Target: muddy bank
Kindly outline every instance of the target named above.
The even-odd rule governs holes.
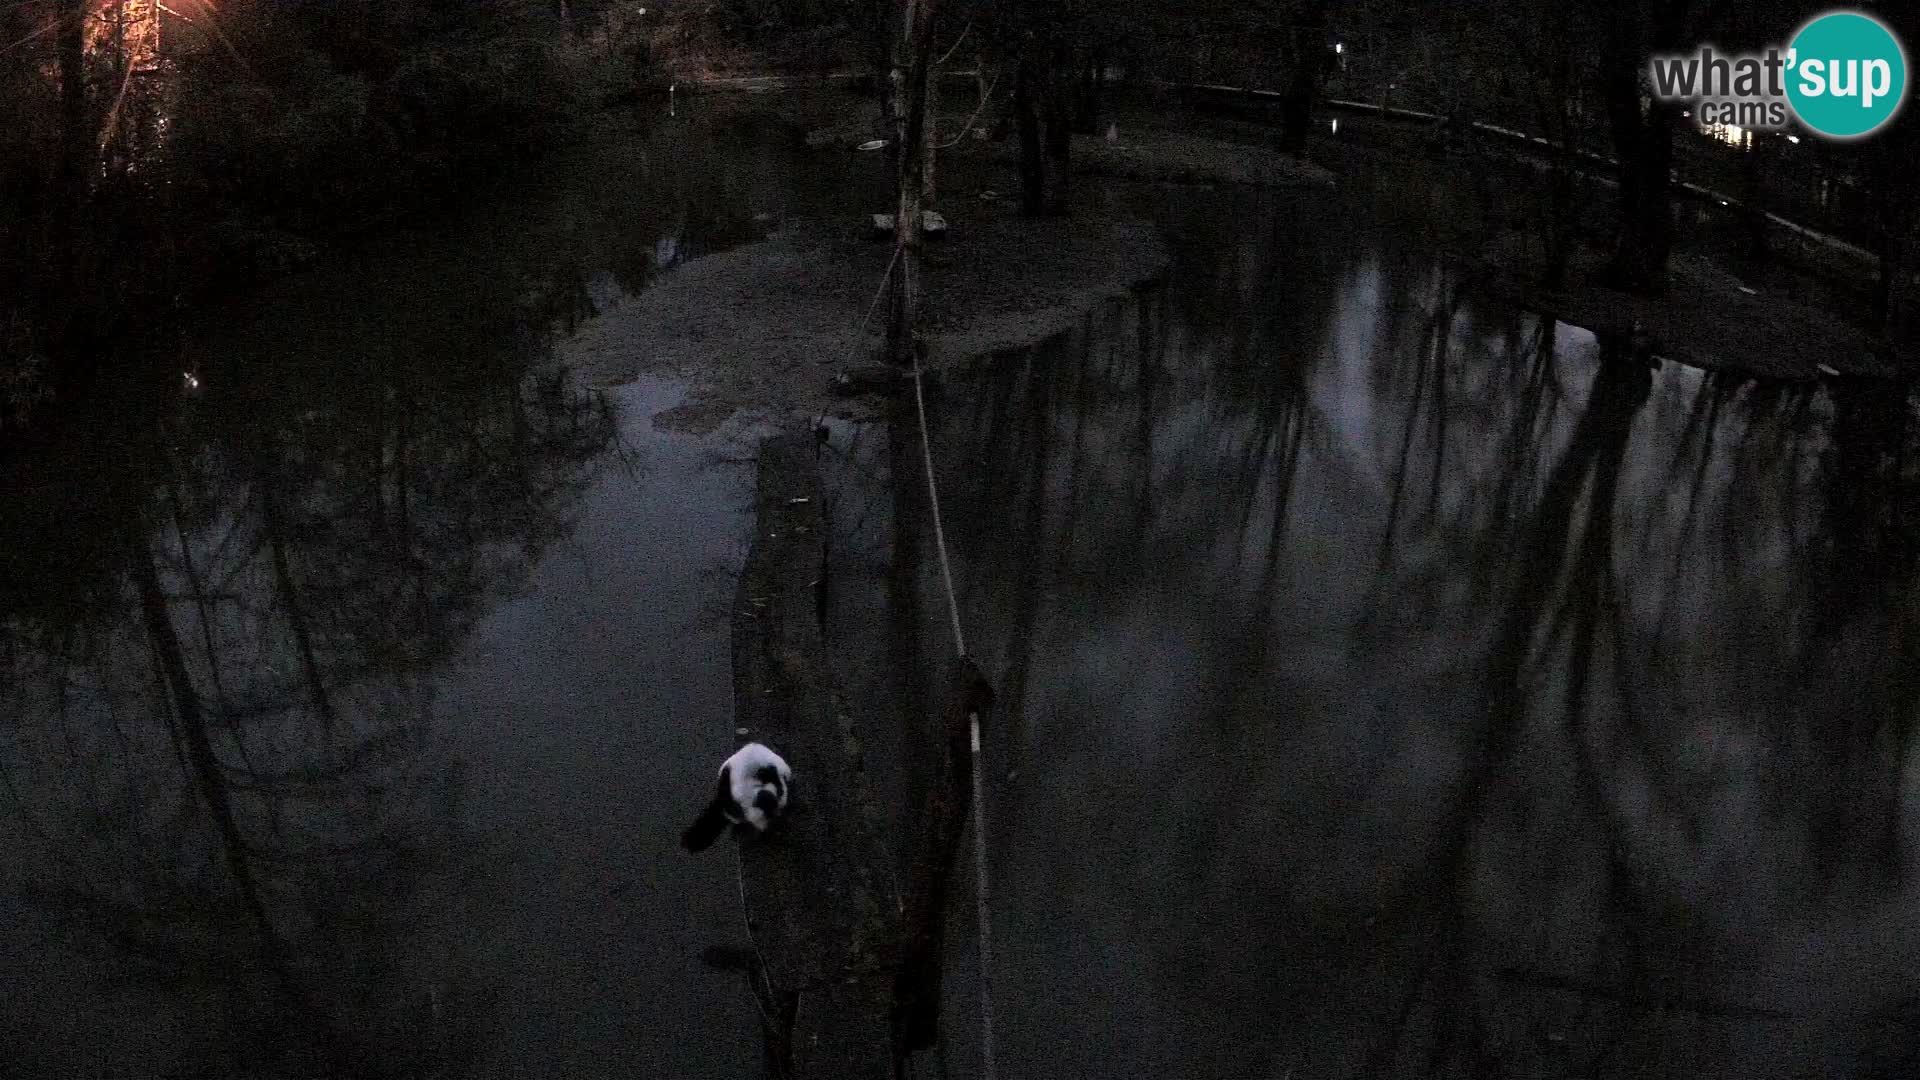
[[[1592,245],[1578,245],[1572,253],[1563,287],[1545,287],[1545,268],[1524,237],[1510,236],[1488,245],[1479,266],[1479,279],[1486,291],[1555,319],[1607,336],[1642,335],[1655,354],[1709,370],[1732,371],[1786,380],[1812,380],[1829,373],[1885,378],[1896,376],[1902,365],[1886,342],[1818,305],[1748,283],[1718,261],[1694,252],[1675,252],[1669,264],[1670,285],[1665,297],[1646,297],[1623,292],[1604,284],[1605,253]]]
[[[1257,187],[1332,186],[1336,176],[1324,167],[1262,145],[1235,142],[1156,125],[1128,126],[1118,121],[1105,137],[1076,136],[1072,149],[1074,169],[1081,174],[1168,183],[1223,184]],[[1009,145],[1001,152],[1011,161],[1018,148]]]
[[[1501,151],[1447,152],[1427,129],[1343,121],[1340,135],[1319,135],[1308,150],[1337,170],[1343,188],[1370,198],[1369,213],[1413,244],[1452,260],[1489,293],[1544,315],[1601,334],[1629,334],[1637,323],[1656,353],[1697,367],[1769,378],[1820,378],[1822,364],[1846,375],[1884,377],[1911,366],[1913,344],[1881,338],[1868,325],[1872,273],[1847,270],[1794,234],[1775,229],[1764,261],[1751,257],[1746,227],[1732,211],[1678,199],[1667,295],[1656,298],[1626,294],[1605,284],[1603,271],[1614,237],[1617,194],[1610,177],[1587,177],[1577,186],[1566,226],[1574,236],[1563,287],[1547,288],[1545,249],[1554,213],[1545,165]]]
[[[677,268],[625,303],[583,327],[569,349],[588,378],[611,384],[656,371],[681,374],[695,385],[689,400],[658,419],[677,430],[707,432],[742,410],[774,415],[833,413],[862,416],[873,404],[833,398],[828,387],[836,372],[869,363],[882,342],[884,308],[873,306],[892,252],[890,243],[868,237],[865,218],[850,209],[844,218],[798,218],[764,241],[703,258]],[[949,239],[929,246],[927,325],[934,366],[1034,342],[1070,328],[1096,303],[1154,279],[1166,266],[1167,249],[1151,225],[1090,214],[1058,222],[1018,218],[1010,201],[955,198],[942,203],[952,227]]]
[[[1278,135],[1271,130],[1253,138],[1231,138],[1218,131],[1197,133],[1166,118],[1135,109],[1116,115],[1102,136],[1075,135],[1072,145],[1072,166],[1077,175],[1182,184],[1218,184],[1260,187],[1331,186],[1337,177],[1327,168],[1264,144]],[[941,117],[938,136],[948,147],[947,160],[987,160],[1007,169],[1010,177],[1017,166],[1018,144],[1012,138],[986,139],[986,117],[957,115]],[[847,151],[871,139],[886,137],[888,133],[867,110],[856,110],[850,115],[836,116],[822,126],[808,127],[803,138],[810,150]],[[976,126],[962,130],[970,117]]]

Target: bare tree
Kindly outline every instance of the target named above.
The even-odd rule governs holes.
[[[1920,275],[1920,245],[1914,236],[1920,221],[1913,207],[1920,195],[1920,186],[1914,179],[1913,161],[1920,152],[1920,138],[1911,119],[1890,124],[1876,135],[1874,178],[1878,200],[1880,273],[1875,294],[1874,323],[1889,342],[1911,341],[1920,317],[1920,297],[1916,297],[1915,282]],[[1920,17],[1904,6],[1897,14],[1889,10],[1882,16],[1895,25],[1905,41],[1913,42],[1920,33]]]
[[[1668,262],[1673,240],[1672,203],[1673,136],[1680,119],[1679,105],[1645,95],[1642,78],[1649,55],[1675,51],[1697,40],[1725,6],[1725,0],[1631,0],[1609,7],[1603,50],[1602,87],[1620,174],[1618,233],[1608,275],[1617,288],[1656,295],[1666,291]]]
[[[1292,71],[1283,103],[1281,149],[1298,154],[1303,148],[1312,122],[1313,101],[1317,91],[1325,44],[1326,0],[1308,0],[1302,6],[1291,36]]]
[[[59,22],[56,32],[60,88],[60,120],[61,152],[55,205],[56,221],[53,241],[61,263],[56,288],[63,290],[71,287],[77,268],[74,253],[78,211],[84,202],[89,173],[88,164],[91,131],[87,122],[87,98],[85,40],[86,0],[62,0],[55,12]]]
[[[922,302],[921,267],[923,201],[934,155],[928,109],[934,30],[938,0],[905,0],[902,45],[896,55],[891,80],[900,93],[901,110],[896,118],[898,171],[889,334],[889,359],[900,366],[913,363],[916,334]]]

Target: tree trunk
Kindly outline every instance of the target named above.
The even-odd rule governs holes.
[[[1045,165],[1040,114],[1037,63],[1032,50],[1022,50],[1017,62],[1014,95],[1014,107],[1019,143],[1019,167],[1022,189],[1022,212],[1030,217],[1045,214],[1046,200]]]
[[[1876,285],[1874,319],[1876,328],[1892,343],[1912,335],[1915,302],[1913,282],[1916,270],[1913,201],[1920,193],[1912,178],[1912,155],[1920,150],[1920,139],[1897,126],[1881,132],[1882,144],[1876,148],[1875,188],[1879,205],[1878,253],[1881,267]]]
[[[1607,273],[1613,286],[1640,294],[1657,295],[1665,292],[1667,260],[1671,249],[1671,208],[1672,126],[1678,107],[1654,99],[1643,109],[1639,73],[1643,58],[1643,28],[1636,14],[1622,11],[1609,32],[1605,57],[1604,90],[1612,137],[1620,169],[1618,229],[1615,248]]]
[[[1029,216],[1060,216],[1069,213],[1071,201],[1071,144],[1077,76],[1070,66],[1071,50],[1060,40],[1029,41],[1019,55],[1015,81],[1014,106],[1020,145],[1020,172],[1022,184],[1022,212]]]
[[[1063,216],[1070,211],[1071,181],[1071,166],[1070,162],[1073,112],[1073,72],[1071,64],[1072,52],[1063,42],[1055,42],[1049,51],[1046,76],[1041,84],[1047,89],[1043,100],[1042,117],[1045,128],[1045,146],[1047,165],[1045,172],[1045,212],[1052,216]]]
[[[923,181],[932,154],[927,120],[928,88],[937,0],[907,0],[904,51],[907,70],[895,69],[895,83],[904,88],[902,121],[899,125],[897,190],[898,202],[895,218],[895,250],[888,342],[889,359],[903,367],[916,361],[915,340],[921,305],[920,269],[922,240],[921,230]]]
[[[890,125],[893,119],[891,89],[886,83],[886,77],[895,60],[903,31],[903,8],[897,0],[865,0],[862,10],[868,12],[868,40],[873,62],[873,87],[881,101],[886,122]]]
[[[1916,330],[1916,314],[1920,309],[1920,298],[1916,297],[1914,278],[1920,270],[1915,257],[1915,241],[1911,235],[1902,236],[1889,233],[1883,237],[1881,246],[1882,262],[1877,301],[1878,328],[1890,344],[1904,342],[1910,346]]]
[[[889,138],[886,150],[890,168],[898,175],[904,167],[903,153],[907,143],[908,106],[906,102],[908,73],[911,63],[907,53],[910,30],[908,25],[903,24],[893,38],[889,53],[883,109],[883,119]],[[910,21],[914,8],[914,0],[906,0],[903,17]]]
[[[939,135],[937,120],[939,105],[939,71],[930,69],[927,80],[925,112],[926,120],[926,134],[922,141],[921,198],[924,210],[934,207],[937,192],[936,171],[937,144]]]
[[[63,273],[57,287],[64,290],[72,284],[77,219],[80,206],[84,203],[89,182],[87,163],[91,138],[86,122],[85,0],[63,0],[58,8],[57,53],[61,92],[60,104],[61,152],[57,180],[55,243]]]
[[[1636,116],[1623,144],[1621,130],[1616,128],[1616,146],[1621,150],[1620,231],[1609,271],[1611,280],[1619,288],[1648,295],[1663,295],[1667,286],[1667,268],[1672,242],[1671,172],[1672,166],[1672,120],[1676,110],[1670,103],[1654,102],[1641,119],[1637,91],[1632,106]]]
[[[1076,132],[1084,134],[1098,134],[1103,111],[1103,97],[1105,60],[1104,51],[1095,47],[1086,54],[1075,67],[1074,120],[1073,127]]]
[[[1574,46],[1570,19],[1564,5],[1555,5],[1546,28],[1552,50],[1549,62],[1549,101],[1545,103],[1548,136],[1552,146],[1548,230],[1544,284],[1548,289],[1559,289],[1565,284],[1566,270],[1573,242],[1574,148],[1576,134],[1572,60]]]
[[[1768,157],[1771,140],[1758,137],[1743,149],[1741,163],[1741,194],[1743,205],[1741,212],[1746,257],[1757,266],[1763,266],[1770,260],[1770,250],[1768,242],[1764,179],[1771,164]]]
[[[1313,105],[1318,85],[1323,52],[1325,48],[1325,0],[1312,0],[1303,9],[1292,34],[1293,72],[1283,104],[1281,149],[1290,154],[1298,154],[1303,150],[1312,122]]]
[[[1645,295],[1663,294],[1667,284],[1667,264],[1672,245],[1671,176],[1673,165],[1673,131],[1681,111],[1678,104],[1651,99],[1643,111],[1640,76],[1649,55],[1676,51],[1698,40],[1703,30],[1730,5],[1730,0],[1639,0],[1619,5],[1610,15],[1603,51],[1602,83],[1620,175],[1618,237],[1607,275],[1613,286]]]

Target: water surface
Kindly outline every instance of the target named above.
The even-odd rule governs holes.
[[[1077,333],[955,373],[932,387],[933,433],[969,644],[1001,692],[987,736],[1001,1073],[1062,1077],[1903,1076],[1914,1072],[1920,914],[1913,892],[1911,422],[1903,397],[1875,384],[1782,387],[1661,364],[1488,301],[1383,224],[1363,195],[1241,195],[1127,186],[1107,195],[1156,215],[1179,254],[1168,284],[1092,312]],[[736,424],[702,440],[653,427],[685,390],[670,378],[600,389],[573,375],[570,333],[681,262],[838,203],[848,176],[747,128],[622,139],[439,222],[204,314],[175,371],[114,383],[57,443],[0,464],[0,994],[0,1069],[19,1075],[756,1076],[760,1019],[739,977],[702,968],[703,948],[742,943],[731,861],[676,852],[689,795],[731,743],[726,614],[748,527],[751,433]],[[837,425],[824,454],[834,495],[829,621],[885,808],[903,821],[925,772],[923,671],[950,647],[910,426]],[[970,879],[953,906],[949,1057],[957,1076],[974,1067]]]
[[[1180,253],[1169,285],[1093,313],[1075,334],[945,379],[929,404],[968,641],[1002,694],[987,744],[996,916],[996,1005],[1002,1074],[1093,1077],[1896,1076],[1919,1068],[1920,916],[1910,872],[1920,844],[1910,766],[1914,707],[1912,421],[1901,391],[1868,382],[1786,387],[1649,362],[1618,346],[1490,302],[1370,217],[1366,198],[1164,195],[1156,206]],[[952,649],[912,443],[872,427],[841,434],[840,529],[863,590],[835,621],[847,653],[872,655],[890,624],[893,661],[925,666]],[[965,981],[949,1011],[958,1067],[968,1060],[978,1023]],[[970,890],[955,904],[955,972],[973,972]],[[920,708],[918,683],[854,664],[857,680]]]
[[[166,1075],[751,1076],[760,1070],[759,1016],[738,977],[703,967],[703,949],[744,942],[731,859],[685,857],[675,840],[732,740],[727,604],[748,531],[750,444],[733,428],[702,440],[656,430],[649,418],[683,399],[686,387],[663,378],[605,390],[580,383],[569,354],[572,331],[691,257],[757,237],[810,195],[784,146],[760,133],[682,124],[597,143],[431,222],[204,313],[173,370],[111,383],[53,443],[4,462],[0,599],[0,979],[0,1072],[26,1077]]]

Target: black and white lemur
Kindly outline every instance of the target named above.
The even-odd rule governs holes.
[[[681,843],[689,852],[705,851],[730,825],[747,827],[763,833],[787,806],[792,775],[786,762],[765,745],[754,742],[741,747],[721,765],[713,798],[690,827],[683,832]]]

